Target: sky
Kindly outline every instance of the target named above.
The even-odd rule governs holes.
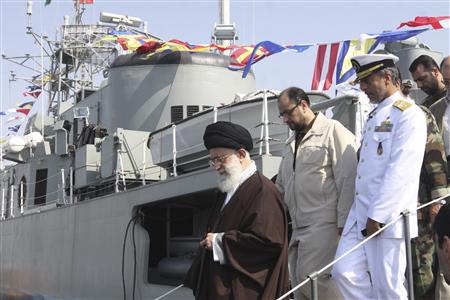
[[[246,45],[268,40],[281,44],[308,44],[327,43],[356,38],[363,33],[380,33],[385,30],[393,30],[402,22],[414,19],[417,16],[439,16],[450,15],[450,1],[364,1],[323,1],[319,0],[309,1],[261,1],[231,1],[231,22],[235,23],[238,34],[237,44]],[[102,11],[138,17],[147,21],[150,33],[164,40],[177,39],[194,44],[210,44],[214,23],[218,21],[218,1],[166,0],[161,1],[141,0],[108,0],[94,0],[94,5],[86,5],[86,11],[83,18],[85,24],[97,22]],[[281,90],[290,86],[298,86],[307,90],[310,88],[317,48],[312,47],[303,53],[280,53],[267,58],[257,63],[254,67],[258,89],[270,89]],[[26,14],[26,0],[0,0],[0,52],[9,56],[19,56],[27,53],[37,55],[41,54],[30,35],[25,34],[27,22]],[[73,22],[73,0],[52,0],[50,5],[44,7],[44,1],[33,1],[32,26],[36,33],[44,33],[51,37],[55,36],[56,30],[63,22],[63,15],[70,15]],[[1,59],[0,72],[1,96],[1,110],[13,108],[16,104],[31,100],[23,97],[22,92],[28,84],[21,80],[9,82],[9,75],[12,70],[19,76],[31,76],[28,71]],[[450,54],[449,29],[427,31],[418,36],[420,42],[445,55]],[[3,120],[1,131],[5,136],[5,125]],[[333,87],[328,94],[334,95]],[[35,106],[39,107],[39,100]]]

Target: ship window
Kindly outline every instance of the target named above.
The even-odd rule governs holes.
[[[46,200],[47,186],[47,181],[48,169],[38,169],[36,172],[36,178],[34,198],[34,204],[36,205],[45,204]]]
[[[207,110],[213,107],[214,106],[204,106],[203,105],[202,110]]]
[[[179,121],[183,119],[183,106],[172,106],[171,109],[171,122],[173,123]]]
[[[187,117],[189,117],[199,112],[199,106],[188,105],[187,108]]]

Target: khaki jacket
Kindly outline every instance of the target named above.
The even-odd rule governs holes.
[[[276,183],[282,194],[289,211],[292,221],[292,227],[295,228],[307,226],[313,223],[323,222],[336,223],[339,228],[343,227],[353,202],[357,160],[354,135],[337,121],[326,118],[322,113],[318,113],[312,127],[306,134],[299,146],[297,153],[295,171],[293,165],[295,141],[295,134],[287,140]]]

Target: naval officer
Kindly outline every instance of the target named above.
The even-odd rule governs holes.
[[[351,61],[356,71],[361,90],[365,92],[372,103],[379,104],[370,114],[363,131],[355,187],[355,199],[344,227],[343,234],[338,246],[336,257],[340,256],[368,236],[372,234],[408,209],[412,212],[416,210],[419,176],[423,158],[426,140],[426,126],[424,114],[413,102],[403,99],[396,85],[399,73],[394,63],[398,61],[397,56],[382,54],[367,54],[353,57]],[[352,252],[333,267],[333,277],[345,299],[407,299],[407,292],[404,284],[405,278],[406,260],[403,223],[401,219],[361,247]],[[417,236],[417,221],[416,214],[411,214],[411,237]]]

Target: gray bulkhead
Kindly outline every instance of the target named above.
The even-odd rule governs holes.
[[[38,213],[8,219],[2,222],[0,233],[2,240],[0,295],[9,291],[22,292],[51,299],[122,299],[122,249],[124,236],[127,224],[138,208],[151,208],[160,206],[165,202],[185,208],[190,207],[196,211],[194,234],[200,234],[208,213],[208,208],[214,200],[211,196],[216,183],[216,177],[213,169],[203,169],[185,176],[176,177],[123,192],[88,200],[71,205],[54,208]],[[137,247],[136,295],[138,299],[154,299],[174,287],[155,283],[159,267],[151,263],[154,248],[163,247],[164,252],[171,253],[182,251],[171,246],[170,241],[177,237],[172,233],[168,233],[168,245],[163,241],[150,239],[148,225],[152,223],[150,214],[144,218],[144,227],[136,226],[135,236]],[[130,232],[126,243],[125,266],[125,276],[127,291],[127,298],[131,298],[133,279],[133,251]],[[260,157],[256,161],[259,170],[269,177],[276,173],[280,158],[274,157]],[[170,299],[192,299],[192,292],[184,288],[171,295]],[[177,268],[168,258],[165,262],[166,273],[174,272],[169,269]],[[170,226],[173,222],[166,218]],[[164,220],[165,216],[157,216]],[[177,262],[176,256],[172,261]]]
[[[112,66],[109,72],[108,83],[101,91],[99,125],[106,128],[111,132],[119,128],[144,131],[151,131],[172,123],[171,111],[173,106],[182,106],[182,118],[188,117],[188,106],[198,106],[200,112],[207,107],[216,106],[233,101],[236,93],[248,94],[256,89],[254,77],[252,73],[246,78],[242,79],[242,73],[228,70],[229,58],[221,55],[209,53],[197,53],[176,52],[168,54],[163,54],[144,60],[145,55],[128,55],[118,58]]]

